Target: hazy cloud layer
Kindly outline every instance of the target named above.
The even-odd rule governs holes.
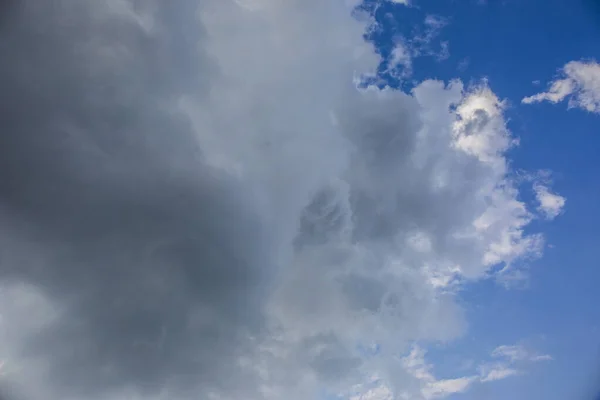
[[[502,102],[485,86],[464,89],[461,82],[425,81],[408,94],[392,90],[356,91],[353,78],[376,67],[379,60],[362,37],[369,19],[351,16],[352,4],[319,0],[187,1],[174,2],[121,0],[40,2],[24,0],[2,9],[0,48],[1,123],[0,234],[0,334],[1,384],[18,399],[307,399],[323,388],[341,393],[377,371],[396,393],[410,389],[420,397],[423,383],[397,360],[414,341],[451,340],[466,328],[460,307],[454,302],[451,288],[463,280],[486,277],[498,264],[510,269],[521,258],[539,254],[543,238],[522,232],[533,217],[519,197],[503,154],[516,143],[505,127]],[[377,355],[366,356],[362,346],[380,345]],[[425,384],[442,391],[448,386],[428,380]]]

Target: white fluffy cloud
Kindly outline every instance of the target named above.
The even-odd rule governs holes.
[[[539,93],[522,99],[523,103],[528,104],[545,101],[556,103],[568,99],[568,108],[580,108],[593,113],[600,113],[600,64],[595,61],[571,61],[564,66],[560,72],[560,77],[550,83],[548,91]]]
[[[511,177],[504,151],[517,143],[504,124],[503,103],[485,84],[465,88],[461,82],[424,81],[407,94],[393,89],[357,91],[352,82],[357,73],[372,71],[380,61],[362,36],[370,20],[350,17],[354,1],[291,0],[146,2],[127,0],[41,3],[27,0],[3,10],[0,55],[14,61],[0,66],[3,132],[0,144],[3,176],[0,191],[0,280],[2,287],[0,334],[1,384],[25,399],[193,399],[311,399],[318,391],[345,392],[377,373],[391,393],[429,397],[466,390],[466,380],[428,381],[427,386],[398,359],[414,341],[450,340],[465,332],[464,314],[448,288],[465,280],[484,278],[500,267],[539,252],[542,236],[523,232],[532,217]],[[366,357],[360,346],[377,343],[381,351]]]

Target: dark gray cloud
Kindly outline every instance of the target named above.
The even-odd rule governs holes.
[[[153,21],[149,32],[125,10],[65,0],[45,3],[26,1],[8,10],[10,17],[2,20],[0,83],[2,90],[0,113],[0,204],[2,223],[0,279],[35,286],[62,309],[59,317],[42,330],[28,334],[18,355],[28,360],[44,355],[57,367],[50,369],[49,379],[66,396],[97,396],[130,385],[155,389],[167,384],[182,388],[218,382],[215,376],[234,373],[230,363],[238,338],[261,329],[260,305],[270,261],[265,231],[240,183],[206,165],[189,123],[168,104],[188,90],[201,97],[209,85],[210,63],[194,49],[201,35],[195,17],[196,7],[162,2],[112,2],[148,8]],[[16,262],[36,253],[41,257],[35,262]]]

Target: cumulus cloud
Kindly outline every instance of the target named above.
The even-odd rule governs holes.
[[[593,60],[590,61],[573,61],[569,62],[561,69],[559,77],[550,83],[548,90],[522,99],[523,104],[530,104],[538,102],[547,101],[557,103],[568,99],[568,108],[580,108],[593,113],[600,113],[600,64]]]
[[[186,1],[177,2],[121,0],[76,2],[67,0],[45,3],[29,0],[3,4],[0,43],[2,85],[0,211],[0,352],[2,389],[26,400],[47,399],[308,399],[320,390],[342,392],[378,372],[394,394],[420,388],[419,378],[405,370],[396,357],[415,341],[451,340],[465,331],[464,315],[447,288],[453,282],[486,277],[499,265],[511,263],[538,251],[541,236],[523,232],[532,217],[511,178],[504,152],[516,143],[506,128],[502,103],[485,84],[465,88],[461,82],[424,81],[408,93],[390,89],[355,90],[353,76],[375,70],[380,60],[362,37],[370,19],[351,14],[355,1],[325,2],[320,0]],[[433,384],[432,393],[464,390],[463,380]],[[360,349],[360,343],[377,343],[382,350],[368,358]]]

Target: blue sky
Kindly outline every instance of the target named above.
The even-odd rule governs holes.
[[[558,69],[571,60],[600,59],[600,2],[562,0],[540,1],[438,1],[416,0],[408,8],[403,4],[366,2],[376,16],[381,28],[370,37],[388,60],[400,37],[409,38],[427,29],[424,23],[426,16],[434,16],[444,23],[429,44],[433,52],[441,52],[441,43],[448,42],[448,53],[441,59],[435,56],[421,56],[413,60],[410,78],[390,76],[382,67],[383,79],[380,83],[409,89],[416,82],[431,78],[447,80],[459,78],[465,82],[475,82],[485,78],[495,93],[509,103],[506,113],[509,128],[520,140],[520,146],[508,151],[514,169],[534,170],[539,168],[551,170],[555,189],[568,199],[565,213],[543,228],[549,246],[543,259],[530,262],[530,276],[525,289],[508,290],[490,281],[468,285],[460,295],[467,306],[470,325],[469,334],[457,343],[431,351],[430,359],[442,374],[453,375],[457,357],[483,355],[499,341],[516,342],[525,338],[528,343],[552,355],[554,361],[535,366],[527,374],[476,387],[466,393],[451,395],[452,399],[543,399],[589,398],[598,378],[600,362],[600,293],[597,289],[600,273],[595,252],[599,241],[600,173],[600,116],[581,109],[567,109],[564,104],[521,104],[521,99],[539,91],[558,75]]]

